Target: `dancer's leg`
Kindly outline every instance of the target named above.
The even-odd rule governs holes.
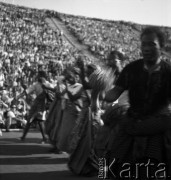
[[[21,138],[21,140],[24,140],[29,130],[32,123],[32,121],[28,121],[24,129],[23,134]]]
[[[41,133],[43,138],[43,141],[47,141],[46,133],[45,132],[45,128],[44,121],[42,120],[38,120],[37,119],[40,130]]]

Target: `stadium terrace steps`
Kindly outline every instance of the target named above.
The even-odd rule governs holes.
[[[48,25],[55,31],[57,29],[62,32],[63,32],[63,35],[65,39],[66,40],[74,47],[84,55],[90,59],[94,62],[99,63],[97,58],[89,51],[87,46],[80,43],[76,37],[74,37],[74,35],[70,32],[69,31],[64,24],[64,23],[59,20],[55,18],[46,18],[45,20]]]

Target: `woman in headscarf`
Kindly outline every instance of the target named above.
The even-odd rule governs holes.
[[[51,104],[49,110],[46,122],[45,121],[45,126],[46,132],[49,137],[50,142],[52,146],[52,149],[50,149],[50,153],[51,152],[59,154],[62,153],[57,146],[58,139],[60,126],[61,126],[62,119],[64,107],[62,101],[63,103],[63,96],[65,92],[66,88],[63,81],[65,77],[64,76],[60,76],[59,78],[58,76],[57,84],[55,88],[51,88],[50,90],[55,92],[55,96],[54,100]],[[46,88],[48,87],[44,86],[45,89],[48,89]]]
[[[61,87],[61,85],[58,85],[58,89],[56,92],[56,97],[50,108],[48,117],[47,118],[46,127],[46,131],[54,148],[53,150],[57,153],[60,153],[60,151],[64,151],[69,153],[71,152],[69,146],[69,137],[72,130],[75,125],[75,122],[82,107],[82,102],[81,98],[82,94],[82,86],[81,84],[77,82],[76,75],[73,68],[71,68],[64,72],[65,76],[63,82],[64,87]]]
[[[82,84],[78,83],[77,80],[74,70],[71,70],[66,73],[66,80],[65,82],[66,90],[63,96],[63,102],[64,108],[61,125],[59,132],[58,143],[58,148],[63,151],[70,153],[71,151],[69,147],[69,138],[72,131],[74,127],[79,114],[82,108],[82,95],[83,89]]]
[[[76,120],[76,124],[74,127],[70,137],[70,142],[69,147],[71,152],[68,164],[69,169],[75,174],[79,175],[90,176],[97,174],[98,166],[97,162],[97,158],[93,150],[93,147],[95,135],[95,126],[93,125],[91,109],[90,107],[91,103],[91,87],[89,83],[89,77],[97,68],[96,66],[91,64],[86,66],[82,59],[77,60],[77,66],[79,67],[80,71],[80,73],[79,73],[81,81],[83,85],[83,91],[82,95],[83,107],[77,119]]]

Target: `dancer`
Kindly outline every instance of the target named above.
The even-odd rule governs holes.
[[[76,123],[75,127],[74,127],[70,137],[70,143],[71,153],[68,164],[69,169],[75,174],[80,175],[88,176],[92,176],[97,175],[98,169],[98,158],[95,153],[94,150],[94,143],[96,135],[97,130],[102,123],[99,119],[94,119],[92,115],[91,104],[91,91],[92,87],[90,83],[89,82],[89,78],[93,72],[94,72],[99,68],[93,64],[85,65],[84,58],[80,58],[76,65],[80,68],[80,78],[82,82],[83,86],[83,94],[82,98],[83,102],[83,107],[76,121]]]
[[[62,84],[58,84],[56,92],[56,97],[50,108],[48,117],[47,118],[46,127],[46,131],[49,136],[49,137],[54,148],[52,149],[57,153],[61,153],[61,151],[65,151],[66,152],[71,153],[69,146],[69,138],[73,128],[75,126],[75,122],[82,108],[82,102],[81,98],[82,94],[82,85],[76,81],[76,75],[73,68],[66,71],[65,72],[65,77]]]
[[[25,138],[27,134],[32,123],[36,121],[37,122],[38,122],[42,136],[43,138],[42,143],[44,143],[48,140],[47,139],[45,132],[45,128],[44,123],[46,119],[46,94],[44,90],[43,89],[42,84],[47,84],[45,85],[53,88],[53,85],[49,83],[46,79],[47,79],[46,73],[43,71],[39,71],[37,78],[37,82],[36,82],[27,89],[20,95],[16,98],[18,99],[25,95],[34,93],[36,94],[36,98],[33,103],[30,110],[29,111],[27,118],[27,123],[22,136],[21,139],[22,141],[26,139]]]
[[[75,71],[71,69],[67,71],[66,76],[65,84],[66,88],[65,94],[63,95],[63,99],[64,109],[61,124],[60,130],[59,130],[58,147],[59,149],[66,152],[71,153],[71,152],[69,148],[69,137],[74,127],[79,114],[82,108],[82,93],[83,91],[82,84],[78,83],[76,80],[76,75]]]
[[[97,107],[100,106],[99,109],[101,109],[98,114],[96,109],[94,109],[97,115],[98,115],[97,118],[102,119],[104,124],[103,126],[99,127],[97,134],[97,138],[96,138],[94,147],[95,149],[96,155],[99,157],[104,157],[111,147],[111,143],[112,143],[116,133],[117,133],[117,126],[115,127],[116,124],[120,119],[123,114],[125,114],[129,106],[128,97],[128,93],[126,90],[116,101],[112,102],[109,102],[103,101],[103,96],[101,101],[101,105],[97,105],[100,99],[97,95],[101,93],[104,95],[108,90],[114,87],[118,77],[122,70],[125,65],[125,59],[123,54],[115,50],[110,52],[106,61],[103,72],[102,70],[100,75],[93,77],[97,84],[99,81],[99,76],[101,76],[101,82],[104,86],[105,85],[103,89],[98,87],[97,89],[93,88],[94,99],[92,102],[92,107],[94,108],[93,106]],[[107,84],[103,83],[103,78],[104,80],[106,76],[106,80]],[[109,75],[107,75],[107,74],[109,70]]]
[[[143,58],[133,62],[126,66],[121,73],[116,83],[116,86],[106,94],[105,100],[109,102],[115,101],[122,94],[124,90],[128,90],[130,106],[126,114],[119,123],[119,130],[117,135],[113,142],[111,150],[109,154],[109,162],[111,162],[115,159],[118,163],[111,167],[117,178],[121,178],[119,172],[121,167],[120,165],[126,162],[130,164],[134,168],[136,163],[149,163],[154,164],[149,173],[142,171],[138,172],[138,179],[155,178],[167,178],[171,173],[171,143],[171,134],[170,111],[169,106],[171,94],[171,65],[163,60],[161,54],[164,47],[164,33],[159,28],[153,27],[146,27],[142,32],[140,37],[141,43],[141,47]],[[165,170],[159,173],[157,168],[160,163],[165,164]],[[130,178],[132,179],[134,175],[133,171]],[[112,173],[111,174],[111,178],[115,178]]]
[[[50,152],[58,154],[60,154],[62,153],[57,146],[58,138],[59,134],[59,130],[61,126],[62,117],[63,115],[64,105],[64,101],[63,96],[65,93],[66,88],[63,80],[66,78],[64,76],[60,76],[59,78],[58,76],[57,84],[55,88],[50,88],[50,91],[51,90],[55,92],[55,98],[51,105],[50,106],[48,114],[47,119],[45,122],[45,126],[46,132],[48,135],[50,142],[52,146],[52,148],[48,151]],[[44,85],[42,86],[46,89],[49,89],[49,88]]]

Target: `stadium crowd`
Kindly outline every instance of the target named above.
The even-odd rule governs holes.
[[[140,26],[139,29],[133,24],[127,24],[126,22],[122,22],[106,21],[98,19],[94,19],[83,17],[78,17],[70,15],[60,14],[59,16],[60,18],[66,25],[78,38],[81,42],[89,46],[90,50],[95,54],[102,60],[106,59],[111,50],[116,50],[120,51],[129,57],[129,59],[133,60],[140,56],[139,45],[138,39],[140,31]]]
[[[45,14],[43,11],[10,5],[8,5],[1,3],[0,6],[0,72],[0,85],[2,100],[7,104],[9,109],[10,109],[12,99],[21,93],[24,89],[32,84],[35,80],[38,71],[43,70],[47,72],[52,81],[58,76],[60,75],[65,68],[72,65],[78,55],[77,50],[66,41],[64,39],[61,32],[58,30],[54,31],[49,27],[45,21]]]

